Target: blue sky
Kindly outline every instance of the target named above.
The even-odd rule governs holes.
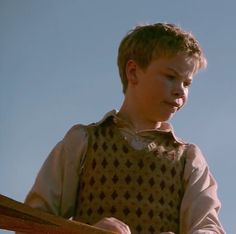
[[[195,35],[200,42],[208,59],[208,68],[197,75],[191,88],[188,105],[174,117],[172,121],[177,135],[190,142],[198,144],[206,158],[219,186],[219,194],[222,204],[220,216],[227,233],[235,233],[236,229],[235,216],[236,205],[235,200],[236,191],[233,173],[235,170],[236,162],[234,150],[235,145],[236,93],[235,65],[236,44],[236,18],[234,1],[160,1],[154,0],[146,1],[122,0],[118,1],[106,0],[97,1],[85,0],[39,0],[0,0],[0,193],[17,200],[22,201],[30,188],[41,165],[54,145],[61,139],[71,126],[77,123],[89,123],[99,120],[106,111],[119,108],[123,98],[116,62],[117,48],[120,41],[128,30],[139,23],[166,21],[178,24]],[[0,230],[0,233],[8,232]]]

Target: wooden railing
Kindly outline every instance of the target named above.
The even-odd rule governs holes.
[[[69,220],[40,211],[32,208],[22,203],[16,201],[0,194],[0,229],[10,230],[19,232],[35,234],[41,234],[45,233],[50,234],[112,234],[112,233],[86,224]]]

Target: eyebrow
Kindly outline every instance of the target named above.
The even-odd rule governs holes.
[[[174,69],[170,67],[168,67],[166,68],[175,74],[175,75],[179,77],[183,77],[182,75]],[[192,76],[188,77],[190,76],[186,77],[184,76],[184,78],[188,80],[188,81],[192,81],[192,77],[191,79]]]
[[[181,76],[176,70],[170,67],[167,67],[167,69],[174,73],[176,74],[174,75]]]

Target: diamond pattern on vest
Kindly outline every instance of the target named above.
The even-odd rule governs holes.
[[[122,136],[119,131],[112,122],[108,121],[99,126],[89,126],[88,130],[90,138],[89,145],[83,172],[81,178],[80,190],[78,196],[78,205],[75,219],[90,224],[95,223],[104,217],[115,217],[127,223],[131,229],[132,234],[139,233],[158,233],[166,231],[171,231],[175,233],[179,233],[179,210],[183,192],[183,183],[182,179],[185,160],[183,146],[175,143],[173,138],[169,134],[161,133],[157,134],[157,138],[158,142],[162,148],[162,153],[152,152],[148,152],[144,150],[134,150]]]

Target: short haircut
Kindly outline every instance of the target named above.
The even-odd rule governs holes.
[[[129,60],[134,60],[140,67],[144,69],[148,67],[152,60],[157,59],[160,57],[167,57],[174,56],[180,53],[184,53],[187,56],[194,59],[196,63],[196,68],[195,72],[201,69],[206,67],[207,61],[203,53],[203,51],[199,43],[193,35],[189,32],[184,31],[182,28],[174,24],[164,23],[156,23],[154,24],[140,25],[129,31],[123,39],[120,44],[118,51],[118,56],[117,60],[119,72],[123,87],[123,91],[125,94],[128,82],[126,75],[126,65]]]

